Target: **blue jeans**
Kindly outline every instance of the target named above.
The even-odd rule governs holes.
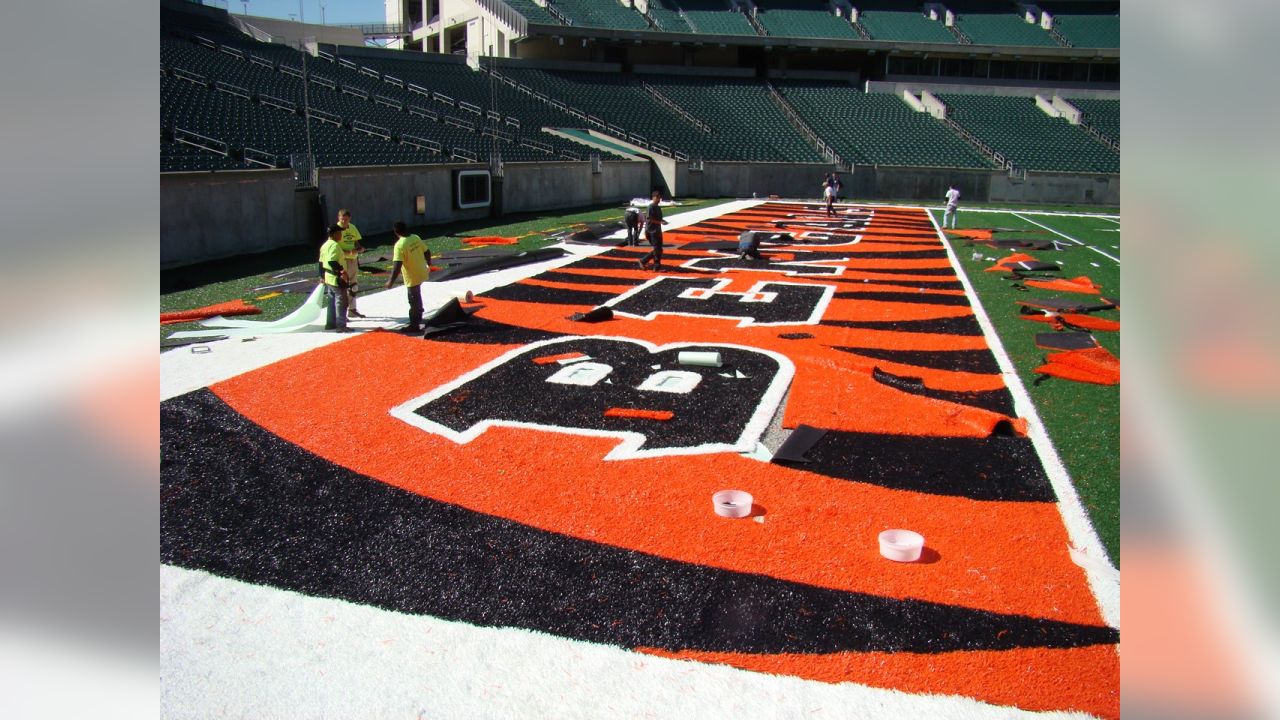
[[[325,329],[329,330],[336,329],[345,329],[347,325],[348,296],[346,291],[335,286],[326,284],[324,293],[327,307]]]

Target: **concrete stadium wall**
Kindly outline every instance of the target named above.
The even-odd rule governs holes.
[[[259,170],[218,172],[164,173],[160,176],[160,217],[161,267],[165,268],[274,249],[298,243],[299,228],[295,218],[295,188],[292,170]]]
[[[995,202],[1058,203],[1068,204],[1120,206],[1120,175],[1051,173],[1047,172],[1028,172],[1025,180],[1015,180],[1002,173],[992,175],[990,187],[990,199]]]
[[[650,168],[648,161],[605,161],[600,163],[601,172],[593,174],[590,163],[575,162],[553,163],[508,163],[504,165],[503,194],[503,212],[509,213],[577,207],[624,201],[649,194]]]
[[[324,168],[320,172],[319,187],[331,216],[340,207],[352,210],[353,220],[363,234],[388,232],[395,221],[403,221],[411,225],[438,223],[456,220],[482,218],[491,214],[488,208],[453,210],[453,171],[457,169],[488,169],[484,164],[446,164],[442,165],[384,166]],[[415,198],[420,195],[426,198],[425,215],[415,215]]]
[[[296,191],[292,171],[285,170],[161,173],[161,265],[164,269],[317,241],[311,192]],[[395,221],[403,221],[413,226],[489,217],[491,209],[454,210],[453,206],[453,170],[487,167],[473,164],[321,168],[319,184],[331,223],[338,207],[350,208],[355,223],[364,234],[388,232]],[[650,186],[650,163],[642,161],[602,161],[599,173],[593,173],[589,162],[509,163],[504,166],[505,181],[493,187],[503,213],[569,208],[625,201],[648,194]],[[415,215],[415,199],[419,194],[426,197],[426,213]]]
[[[689,170],[689,163],[676,163],[674,194],[681,197],[751,197],[754,193],[762,197],[775,194],[785,197],[820,197],[822,178],[834,168],[829,164],[796,164],[774,163],[722,162],[704,161],[702,171]]]

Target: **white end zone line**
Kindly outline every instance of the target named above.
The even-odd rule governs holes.
[[[1118,571],[1112,567],[1105,550],[1092,525],[1067,472],[1040,418],[1030,397],[971,283],[931,210],[920,208],[926,212],[969,298],[976,318],[998,363],[1014,401],[1015,411],[1027,420],[1029,437],[1042,461],[1058,500],[1057,504],[1072,544],[1097,561],[1097,566],[1083,568],[1104,620],[1109,626],[1120,628],[1120,592]],[[1052,549],[1048,551],[1062,552],[1066,549]]]
[[[1091,250],[1112,260],[1120,265],[1120,259],[1092,246],[1078,240],[1057,230],[1030,219],[1017,212],[1011,212],[1013,216],[1042,228],[1062,237],[1078,245]]]

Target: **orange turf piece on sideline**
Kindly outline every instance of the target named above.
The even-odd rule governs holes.
[[[1026,286],[1055,291],[1099,295],[1102,289],[1086,276],[1080,276],[1075,278],[1067,279],[1039,280],[1028,279],[1023,282]]]
[[[462,239],[465,244],[478,246],[483,245],[513,245],[518,243],[518,238],[513,237],[493,236],[477,236],[475,237],[466,237]]]
[[[1036,262],[1038,259],[1026,253],[1016,253],[999,260],[996,264],[986,269],[986,272],[1009,272],[1015,269],[1012,265],[1019,262]]]
[[[161,313],[159,322],[163,325],[194,321],[219,316],[233,316],[259,314],[262,310],[249,304],[240,299],[189,310]]]
[[[1116,332],[1120,330],[1120,322],[1104,318],[1093,317],[1089,315],[1072,313],[1064,313],[1051,315],[1022,315],[1024,320],[1046,323],[1053,326],[1057,329],[1063,329],[1065,325],[1091,330]]]
[[[992,229],[972,228],[969,229],[949,229],[944,232],[950,235],[956,235],[976,240],[990,240],[993,235]]]
[[[1120,383],[1120,360],[1103,347],[1097,347],[1088,349],[1067,351],[1050,354],[1046,358],[1046,363],[1035,369],[1035,373],[1095,384],[1112,385]]]

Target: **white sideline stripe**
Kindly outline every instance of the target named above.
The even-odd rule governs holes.
[[[1012,215],[1026,222],[1031,223],[1073,242],[1078,245],[1086,248],[1104,256],[1120,264],[1120,259],[1070,236],[1057,230],[1030,219],[1014,211]]]
[[[294,332],[283,334],[257,334],[239,329],[216,334],[234,336],[229,339],[207,343],[211,353],[194,354],[184,347],[160,353],[160,400],[164,400],[205,387],[329,344],[352,338],[358,333],[343,335],[323,331],[321,319]],[[607,251],[610,247],[568,243],[560,245],[570,253],[566,256],[538,263],[451,281],[424,284],[424,313],[430,314],[452,298],[463,295],[468,289],[477,294]],[[391,289],[359,296],[359,308],[370,319],[352,321],[349,326],[360,331],[394,327],[407,322],[407,303],[402,285]],[[668,227],[673,229],[755,205],[762,201],[749,199],[720,204],[672,215],[668,220]],[[612,237],[625,237],[625,229],[615,233]],[[245,336],[257,338],[251,342],[242,342]]]
[[[1028,435],[1043,463],[1058,500],[1057,505],[1073,545],[1098,561],[1098,567],[1083,568],[1104,620],[1110,626],[1120,628],[1120,588],[1118,572],[1112,567],[1107,554],[1093,527],[1065,468],[1012,361],[1008,355],[965,271],[931,211],[925,210],[955,269],[1014,400],[1015,411],[1028,422]],[[1046,552],[1066,552],[1067,548],[1047,548]]]
[[[1090,716],[1080,713],[1027,711],[989,704],[961,696],[916,694],[849,683],[835,684],[742,670],[725,665],[674,660],[524,629],[482,627],[264,587],[163,564],[160,569],[160,705],[163,716],[289,718],[503,718],[552,717],[565,720],[609,718],[695,718],[711,720],[816,717],[1077,720]]]

